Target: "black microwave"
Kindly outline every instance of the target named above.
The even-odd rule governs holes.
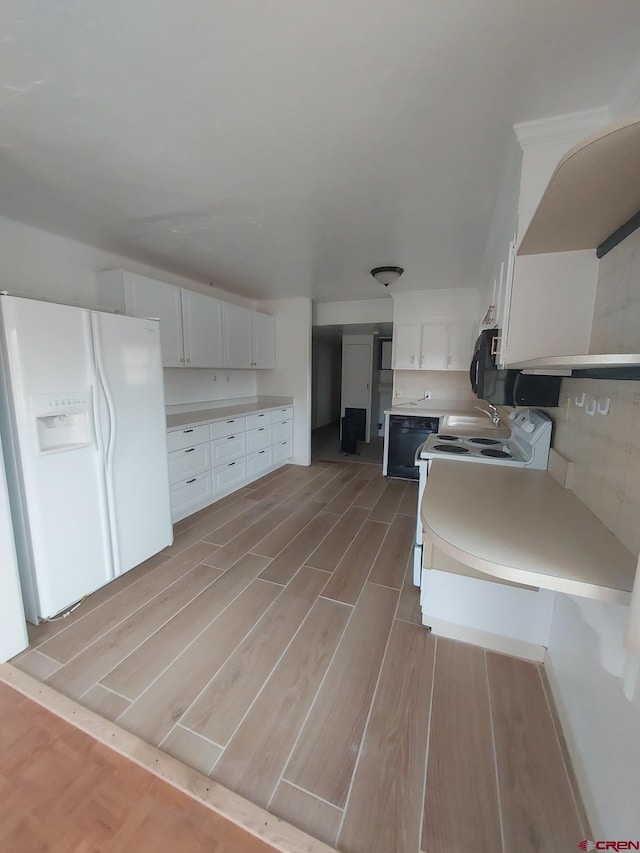
[[[500,329],[489,329],[482,331],[475,344],[470,370],[470,378],[472,390],[477,397],[494,405],[554,407],[558,405],[561,377],[555,376],[530,375],[514,369],[500,369],[495,365]]]

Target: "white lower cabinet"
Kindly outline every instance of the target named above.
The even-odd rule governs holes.
[[[272,467],[273,461],[272,447],[269,447],[247,455],[247,474],[250,479]]]
[[[213,483],[214,495],[220,496],[224,493],[234,490],[244,484],[247,478],[247,467],[246,460],[243,458],[216,467],[213,471]]]
[[[210,504],[213,500],[212,475],[210,470],[193,476],[170,486],[170,495],[172,518],[174,522],[187,516],[201,508]]]
[[[256,479],[271,469],[285,464],[293,456],[293,407],[286,406],[279,409],[252,413],[183,429],[169,431],[167,439],[169,462],[172,520],[175,522],[203,508]]]

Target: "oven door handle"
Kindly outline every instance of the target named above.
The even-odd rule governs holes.
[[[419,465],[420,461],[425,461],[420,459],[420,454],[425,446],[427,442],[428,441],[426,441],[421,444],[420,444],[416,450],[414,458],[414,465],[417,466]]]

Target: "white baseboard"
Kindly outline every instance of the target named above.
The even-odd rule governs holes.
[[[502,653],[539,663],[545,661],[546,647],[518,639],[511,638],[474,628],[468,627],[438,619],[431,618],[423,613],[422,620],[424,625],[430,627],[434,635],[464,642]]]
[[[550,658],[547,652],[543,663],[555,705],[565,741],[587,817],[589,821],[594,839],[605,838],[605,832],[600,823],[587,772],[581,754],[574,736],[566,706],[564,702],[557,677]]]

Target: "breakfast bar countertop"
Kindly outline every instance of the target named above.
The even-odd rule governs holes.
[[[439,549],[455,559],[491,577],[590,598],[625,604],[629,604],[636,568],[636,559],[572,491],[564,488],[546,471],[464,463],[458,461],[434,460],[431,466],[420,511],[425,533]]]

